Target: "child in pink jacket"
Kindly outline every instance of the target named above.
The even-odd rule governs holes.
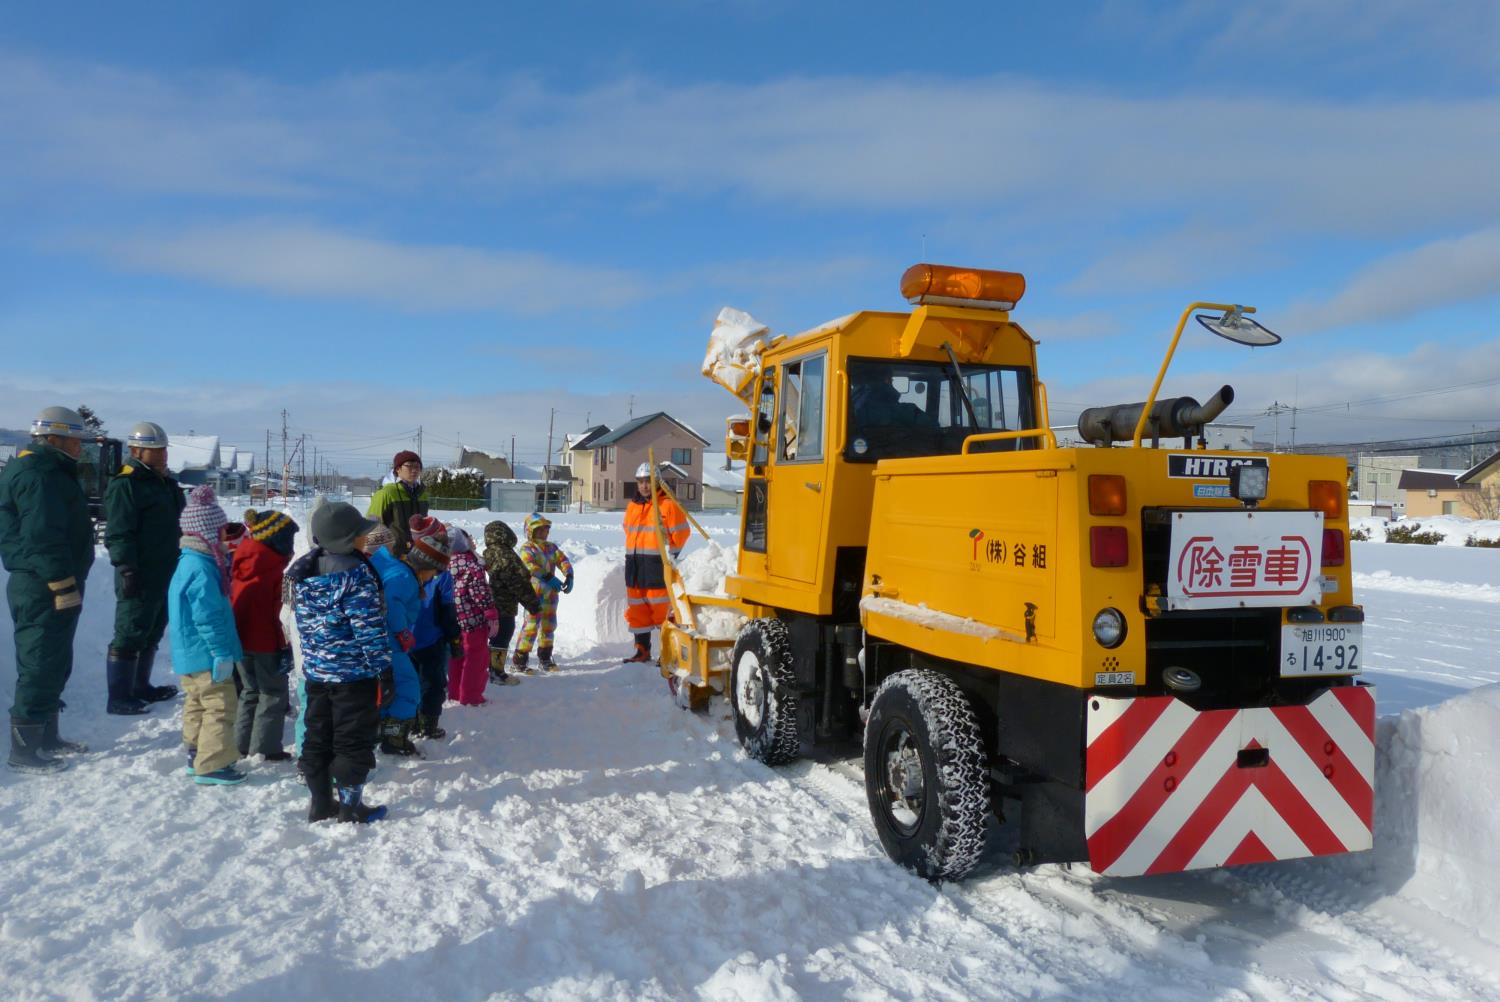
[[[492,629],[498,625],[498,616],[484,566],[474,551],[471,537],[460,527],[449,526],[451,553],[449,569],[454,581],[454,596],[458,623],[462,638],[461,654],[450,659],[448,693],[463,705],[476,706],[486,703],[483,693],[487,682],[489,662],[488,639]]]

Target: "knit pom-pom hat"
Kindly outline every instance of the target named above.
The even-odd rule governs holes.
[[[228,517],[218,504],[216,495],[212,488],[206,484],[197,486],[190,492],[186,506],[180,516],[179,523],[181,534],[188,536],[196,536],[213,545],[218,545],[221,530],[228,524]]]
[[[431,516],[418,514],[410,517],[409,524],[411,539],[411,548],[407,555],[408,560],[441,572],[447,568],[449,561],[450,545],[446,528],[441,522]]]

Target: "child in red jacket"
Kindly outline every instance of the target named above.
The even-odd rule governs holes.
[[[232,567],[230,600],[245,658],[236,670],[242,687],[234,729],[240,755],[261,754],[268,760],[280,761],[292,758],[282,747],[288,701],[288,677],[291,667],[291,649],[280,622],[283,574],[291,558],[298,525],[282,511],[248,512],[245,520],[247,532],[236,551]]]
[[[450,660],[448,692],[463,705],[476,706],[485,703],[484,692],[488,678],[488,640],[493,624],[498,624],[498,616],[484,566],[474,552],[472,538],[460,527],[450,526],[451,555],[449,568],[454,580],[454,594],[458,623],[462,638],[462,654]]]

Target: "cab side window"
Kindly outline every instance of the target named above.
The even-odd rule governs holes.
[[[825,390],[826,356],[822,354],[787,364],[783,370],[779,450],[778,459],[783,462],[822,460],[824,451],[823,433]]]

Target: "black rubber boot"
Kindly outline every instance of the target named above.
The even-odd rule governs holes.
[[[44,723],[40,747],[42,751],[64,754],[80,754],[89,751],[84,743],[69,741],[62,738],[59,733],[59,711],[54,711]]]
[[[511,665],[519,672],[529,672],[529,652],[522,652],[519,648],[512,654]]]
[[[68,767],[62,760],[45,756],[40,752],[45,724],[19,720],[12,718],[10,724],[11,747],[8,762],[10,768],[17,771],[40,774],[60,772]]]
[[[148,712],[147,704],[134,696],[135,680],[139,655],[110,647],[107,659],[107,684],[108,690],[107,713],[115,715],[140,715]]]
[[[399,720],[388,718],[382,721],[380,751],[385,754],[408,757],[420,756],[420,752],[411,740],[411,734],[414,724],[414,720]]]
[[[310,792],[311,799],[308,817],[309,822],[313,823],[338,817],[340,812],[335,800],[333,784],[328,769],[325,765],[322,769],[315,770],[305,767],[304,777]]]
[[[622,659],[622,663],[639,663],[651,661],[650,643],[651,633],[638,633],[634,635],[635,641],[635,650],[632,656]]]
[[[178,687],[169,685],[155,686],[150,683],[150,677],[157,649],[151,648],[143,652],[138,658],[134,676],[133,694],[135,698],[146,703],[157,702],[173,699],[178,693]]]
[[[551,672],[558,671],[557,666],[552,659],[552,648],[549,646],[537,648],[539,665],[544,671]]]
[[[438,717],[419,714],[417,718],[416,736],[423,738],[438,740],[445,738],[447,734],[446,730],[438,726]]]
[[[363,785],[339,785],[337,787],[338,801],[338,820],[343,823],[367,823],[381,820],[387,816],[387,807],[366,805],[362,801]]]

